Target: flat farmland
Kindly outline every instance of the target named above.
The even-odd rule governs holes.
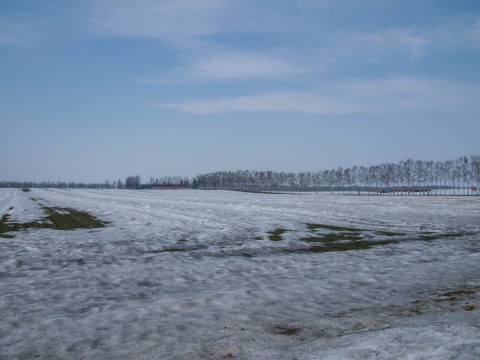
[[[0,359],[92,359],[343,359],[438,358],[479,359],[480,352],[480,199],[476,197],[435,197],[353,196],[262,194],[221,191],[138,191],[120,190],[0,189]]]

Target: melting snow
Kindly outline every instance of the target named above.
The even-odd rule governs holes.
[[[33,229],[7,233],[14,238],[0,238],[0,359],[26,358],[181,359],[363,359],[407,358],[412,359],[478,359],[480,355],[480,242],[480,199],[475,197],[397,197],[253,194],[217,191],[33,190],[27,193],[19,190],[0,189],[0,215],[11,214],[10,221],[27,222],[44,217],[41,206],[81,209],[110,224],[103,228],[66,231],[47,229]],[[303,237],[323,235],[331,230],[319,228],[314,235],[306,224],[320,224],[357,229],[359,235],[371,241],[396,241],[360,250],[311,253]],[[280,241],[269,241],[269,232],[285,228]]]

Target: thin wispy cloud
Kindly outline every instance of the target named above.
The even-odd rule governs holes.
[[[100,0],[92,2],[88,18],[89,23],[100,35],[122,37],[136,37],[153,38],[179,44],[186,42],[194,38],[215,33],[220,30],[218,23],[218,16],[226,6],[225,2],[216,0],[194,1],[186,0],[164,1],[142,0],[133,1],[127,0]]]
[[[383,78],[364,81],[358,80],[333,82],[315,91],[309,92],[287,92],[267,93],[210,100],[195,100],[179,103],[157,104],[161,108],[166,108],[188,113],[199,114],[207,114],[245,112],[290,112],[323,115],[367,114],[388,113],[402,111],[452,111],[462,113],[471,113],[480,110],[480,106],[477,100],[480,96],[480,86],[460,84],[444,80],[430,79],[396,76],[390,76]]]
[[[211,114],[241,112],[291,112],[326,115],[339,114],[347,114],[371,112],[375,112],[377,110],[364,104],[351,101],[343,101],[314,93],[292,92],[284,93],[269,93],[237,97],[233,98],[222,98],[209,101],[189,101],[184,103],[170,104],[159,104],[158,107],[167,108],[189,113],[198,114]]]
[[[17,46],[28,47],[33,46],[40,40],[42,36],[39,29],[35,29],[33,25],[24,21],[16,20],[9,19],[3,16],[0,16],[0,45],[9,46]]]
[[[194,80],[211,81],[215,81],[230,80],[234,81],[268,79],[273,79],[280,80],[299,76],[309,73],[312,69],[301,67],[280,57],[257,53],[235,53],[229,53],[213,54],[210,56],[205,56],[198,60],[178,68],[173,69],[169,73],[159,76],[153,76],[144,78],[139,80],[141,82],[161,84],[176,84],[183,83]]]
[[[361,2],[350,1],[351,10],[330,1],[309,1],[297,3],[283,0],[275,4],[233,0],[227,2],[220,0],[208,0],[197,2],[186,0],[161,1],[151,0],[97,0],[91,2],[86,16],[87,24],[96,36],[105,37],[156,39],[180,47],[182,52],[181,63],[145,74],[141,68],[133,81],[164,86],[173,84],[185,85],[193,81],[227,81],[296,80],[305,74],[320,77],[331,69],[343,68],[360,62],[367,64],[416,63],[438,52],[454,48],[475,49],[480,47],[480,17],[474,15],[445,18],[443,22],[432,22],[424,24],[377,27],[367,31],[357,26],[337,26],[334,21],[336,15],[355,11],[362,8]],[[274,41],[260,50],[254,51],[233,47],[222,38],[230,34],[262,37],[272,33]],[[395,71],[395,66],[391,66],[390,71]],[[297,42],[291,39],[302,39]]]
[[[445,24],[434,29],[430,34],[430,38],[432,45],[442,48],[453,49],[463,48],[476,50],[480,48],[480,16],[456,16],[449,19]]]
[[[262,2],[239,0],[204,0],[200,1],[182,0],[159,1],[155,0],[95,0],[90,2],[89,17],[90,22],[101,34],[115,36],[156,38],[174,42],[183,39],[229,32],[237,32],[250,33],[254,32],[271,33],[287,33],[295,31],[310,23],[302,20],[304,16],[312,17],[312,11],[324,7],[328,1],[304,1],[300,4],[287,0],[280,0],[273,2]]]
[[[213,56],[207,59],[200,61],[192,66],[189,75],[198,77],[207,78],[234,79],[240,79],[256,77],[280,77],[288,75],[300,74],[302,70],[289,62],[281,59],[277,59],[267,56],[259,54],[224,54]]]
[[[369,62],[382,62],[400,57],[412,62],[420,59],[432,53],[453,48],[474,49],[480,48],[480,18],[464,17],[454,17],[442,24],[431,28],[395,27],[370,32],[354,31],[332,34],[327,37],[327,42],[321,50],[325,60],[336,61],[343,59],[359,58]]]
[[[354,98],[373,105],[384,112],[399,111],[412,111],[455,112],[464,114],[478,112],[480,109],[480,105],[477,100],[480,96],[480,86],[477,84],[469,84],[443,79],[432,79],[420,78],[409,76],[387,76],[379,79],[367,80],[362,80],[340,83],[337,87],[337,91],[346,93]]]
[[[416,33],[411,29],[393,28],[385,31],[364,33],[361,32],[349,33],[337,36],[333,36],[325,50],[332,58],[362,58],[371,62],[379,62],[384,61],[394,56],[404,56],[412,61],[423,57],[426,53],[426,48],[430,41],[426,34]]]

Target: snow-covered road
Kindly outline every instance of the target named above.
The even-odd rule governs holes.
[[[63,190],[32,189],[31,193],[13,189],[0,189],[0,217],[8,213],[10,222],[25,223],[43,217],[42,206],[69,208],[85,211],[110,224],[103,228],[66,231],[50,229],[32,229],[6,233],[14,238],[0,238],[0,359],[221,359],[228,356],[237,359],[479,359],[480,353],[480,294],[480,197],[390,197],[254,194],[217,191],[161,191]],[[363,248],[342,251],[323,242],[308,242],[328,235],[336,238],[335,244],[350,244],[349,237],[369,244]],[[280,239],[271,240],[272,233],[282,228]]]

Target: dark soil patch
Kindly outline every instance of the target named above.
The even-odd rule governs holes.
[[[329,233],[321,236],[309,237],[302,238],[300,239],[308,243],[329,243],[337,241],[352,240],[360,240],[363,238],[358,234],[360,233]]]
[[[294,246],[294,248],[280,250],[286,253],[296,253],[301,252],[320,253],[334,251],[339,251],[360,250],[369,249],[375,246],[379,246],[410,241],[430,241],[439,240],[445,238],[455,238],[473,234],[472,233],[446,232],[442,233],[438,232],[425,231],[415,236],[410,236],[407,232],[391,231],[379,229],[365,229],[353,227],[340,226],[316,223],[305,223],[308,231],[305,237],[299,237],[299,240],[312,245],[308,248],[300,245]],[[278,228],[274,230],[267,232],[268,239],[272,241],[281,241],[285,239],[281,236],[288,231],[293,231],[282,228]],[[383,236],[382,240],[376,240],[375,236]],[[263,240],[263,237],[257,237],[253,240]],[[447,298],[451,296],[445,295]]]
[[[185,252],[194,249],[180,248],[165,248],[156,250],[158,249],[148,250],[144,252],[146,253],[153,254],[157,253],[170,252]]]
[[[375,234],[379,235],[390,236],[404,236],[407,234],[397,232],[383,231],[376,231]]]
[[[59,230],[91,229],[103,227],[109,223],[97,219],[89,213],[69,208],[54,208],[43,206],[42,208],[46,214],[46,217],[40,221],[34,221],[25,223],[9,222],[10,214],[5,214],[0,221],[0,236],[10,238],[14,235],[4,234],[8,232],[26,230],[34,228],[45,228]]]
[[[99,220],[90,214],[86,212],[81,211],[70,208],[55,208],[43,207],[44,210],[48,215],[46,219],[53,223],[53,229],[62,230],[89,229],[99,228],[103,227],[108,223]]]
[[[440,294],[440,296],[445,296],[449,297],[456,296],[466,296],[476,294],[476,292],[475,290],[467,289],[461,289],[459,290],[447,292]]]
[[[341,251],[358,250],[369,249],[374,246],[385,245],[390,244],[395,242],[393,241],[377,241],[357,240],[359,241],[343,242],[339,242],[325,243],[321,245],[311,247],[306,249],[307,252],[318,253],[328,252],[335,251]]]
[[[420,314],[429,311],[439,311],[442,309],[449,311],[461,311],[459,310],[471,311],[476,309],[475,301],[478,300],[477,292],[478,286],[474,286],[472,287],[460,287],[446,291],[434,291],[429,293],[427,297],[421,300],[416,300],[411,302],[414,306],[412,310],[413,311]]]
[[[419,236],[419,239],[427,241],[431,240],[435,240],[443,238],[451,238],[463,236],[468,234],[452,233],[436,233],[438,234],[432,233],[426,233]]]
[[[344,231],[353,232],[366,231],[368,230],[357,228],[348,227],[329,225],[325,224],[307,223],[307,228],[311,230],[320,229],[324,229],[336,231]]]
[[[272,329],[273,334],[274,333],[280,335],[298,335],[302,330],[301,328],[297,327],[288,327],[278,326]]]
[[[279,241],[283,240],[282,235],[289,230],[280,228],[278,228],[273,231],[267,233],[269,234],[268,238],[272,241]]]

